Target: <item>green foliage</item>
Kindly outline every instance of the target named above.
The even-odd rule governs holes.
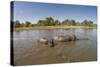
[[[48,26],[49,25],[53,25],[54,23],[54,19],[51,17],[47,17],[45,20]]]
[[[78,26],[82,25],[81,24],[81,23],[77,21],[75,25]]]
[[[20,27],[20,23],[19,20],[16,20],[14,23],[14,27],[16,28]]]
[[[63,21],[62,24],[65,25],[76,25],[76,21],[75,20],[71,20],[67,19]]]
[[[70,24],[71,22],[71,25],[75,26],[73,25],[77,25],[76,24],[75,20],[71,20]]]
[[[42,24],[42,20],[40,20],[39,19],[38,24]]]
[[[42,20],[40,20],[42,19],[38,20],[37,24],[32,24],[31,22],[27,21],[24,22],[26,23],[20,23],[20,21],[18,20],[14,21],[16,22],[12,21],[11,20],[11,24],[13,24],[14,28],[25,27],[39,26],[50,26],[61,25],[74,26],[78,25],[79,26],[98,26],[92,22],[94,21],[86,20],[82,21],[84,22],[78,22],[77,20],[77,23],[74,19],[68,20],[70,19],[65,19],[64,21],[60,22],[60,21],[56,19],[55,21],[54,18],[50,17],[48,17],[46,18]]]
[[[27,21],[25,23],[25,27],[27,27],[31,26],[31,22]]]
[[[23,23],[21,23],[21,27],[24,27],[26,25]]]
[[[63,21],[62,20],[62,24],[69,25],[70,23],[71,22],[67,19]]]
[[[84,20],[81,24],[87,26],[92,26],[93,25],[93,21]]]
[[[54,25],[54,23],[55,23],[53,18],[52,17],[49,17],[45,18],[45,20],[39,20],[38,23],[40,25],[47,26]]]
[[[59,25],[60,23],[60,21],[59,20],[55,20],[54,25]]]

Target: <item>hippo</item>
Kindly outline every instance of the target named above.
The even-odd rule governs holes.
[[[67,35],[66,37],[65,35],[66,41],[75,41],[79,38],[76,37],[76,35]]]
[[[64,36],[60,35],[56,36],[54,36],[53,39],[55,41],[64,42],[66,40]]]
[[[41,38],[38,40],[39,42],[47,45],[48,43],[48,39],[44,37],[42,38]]]
[[[88,38],[77,38],[76,35],[72,34],[74,35],[67,35],[63,36],[63,35],[54,36],[53,38],[49,39],[48,39],[45,37],[39,39],[39,42],[50,46],[50,47],[54,47],[57,43],[58,42],[66,42],[79,40],[88,40]]]
[[[54,36],[53,39],[54,41],[63,42],[71,41],[82,40],[88,40],[88,38],[77,38],[76,35],[72,34],[73,35],[64,35],[66,36],[59,35],[61,36],[57,35],[59,36]]]

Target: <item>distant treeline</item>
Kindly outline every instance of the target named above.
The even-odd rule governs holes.
[[[20,23],[20,21],[19,20],[13,21],[10,22],[12,23],[14,28],[24,27],[28,27],[39,26],[57,26],[61,25],[72,26],[97,26],[97,24],[94,24],[94,22],[90,20],[86,20],[86,19],[82,22],[75,21],[74,19],[68,20],[70,19],[65,19],[64,21],[60,22],[59,20],[55,20],[51,17],[48,17],[43,20],[38,20],[37,24],[33,24],[29,21],[25,21],[24,23]]]

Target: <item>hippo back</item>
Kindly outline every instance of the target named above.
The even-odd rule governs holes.
[[[45,38],[40,38],[39,41],[41,43],[48,44],[48,40]]]

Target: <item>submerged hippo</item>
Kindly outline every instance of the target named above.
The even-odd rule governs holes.
[[[62,36],[57,36],[53,37],[54,42],[55,41],[64,42],[70,41],[83,40],[87,40],[89,38],[77,38],[76,35],[66,35],[64,36],[60,35]]]
[[[66,36],[58,35],[60,36],[55,36],[51,39],[48,40],[48,39],[44,37],[39,39],[39,42],[50,46],[50,47],[54,47],[57,43],[58,42],[66,42],[70,41],[83,40],[88,40],[88,38],[80,38],[80,39],[75,36],[77,35],[64,35]]]
[[[48,45],[51,47],[54,47],[56,44],[53,39],[48,39],[45,37],[41,38],[38,40],[38,42],[43,44]]]
[[[42,38],[41,38],[37,41],[44,44],[48,44],[48,39],[44,37]]]
[[[55,41],[65,41],[66,40],[64,36],[54,36],[53,39]]]

